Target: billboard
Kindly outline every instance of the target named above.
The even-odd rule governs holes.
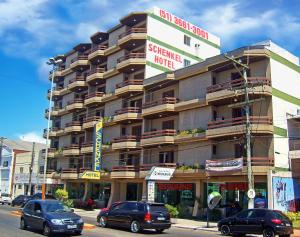
[[[230,159],[214,160],[206,160],[205,170],[206,170],[207,175],[214,175],[212,174],[218,175],[221,173],[225,172],[234,171],[241,171],[243,167],[243,158],[238,158],[234,159]]]
[[[272,180],[273,205],[273,209],[282,211],[283,212],[293,211],[292,212],[299,210],[300,193],[300,181],[296,179],[294,179],[290,177],[273,177]]]
[[[102,117],[97,123],[95,126],[94,139],[94,171],[99,171],[103,168],[101,166],[102,164],[102,144],[103,126],[103,122]]]

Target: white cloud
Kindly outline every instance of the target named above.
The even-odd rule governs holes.
[[[31,142],[36,142],[45,144],[46,142],[46,140],[39,134],[41,133],[33,132],[29,132],[27,133],[26,133],[18,135],[18,138],[21,140]]]
[[[49,81],[48,76],[49,78],[49,72],[51,69],[51,67],[50,66],[46,64],[47,60],[46,58],[42,58],[39,63],[38,66],[38,75],[40,80],[48,82]]]

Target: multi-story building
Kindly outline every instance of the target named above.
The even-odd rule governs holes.
[[[75,198],[83,196],[84,185],[77,177],[83,170],[92,168],[93,138],[93,127],[101,116],[106,120],[103,138],[106,148],[103,157],[104,168],[108,170],[114,169],[121,164],[138,165],[141,148],[138,144],[142,131],[143,120],[141,115],[143,96],[143,83],[146,78],[193,64],[220,53],[220,39],[204,30],[161,9],[155,8],[147,12],[136,12],[123,17],[118,25],[106,32],[99,32],[91,36],[91,43],[79,44],[61,58],[64,62],[55,73],[54,78],[56,85],[53,92],[54,105],[51,112],[52,126],[50,134],[51,144],[49,155],[48,173],[51,178],[51,169],[59,172],[59,177],[66,182],[71,197]],[[110,184],[88,183],[90,193],[99,192],[99,189],[110,192]],[[134,183],[128,189],[141,190],[140,186]],[[49,114],[46,109],[46,118]],[[52,79],[52,73],[48,78]],[[171,94],[166,96],[175,97]],[[105,176],[100,179],[105,180]]]
[[[63,182],[71,198],[85,198],[90,196],[106,205],[110,202],[120,200],[140,200],[146,193],[145,178],[152,166],[160,166],[177,168],[170,181],[155,182],[155,201],[184,205],[189,213],[203,204],[208,190],[219,190],[222,194],[224,203],[239,201],[241,205],[247,206],[247,173],[245,155],[245,113],[243,108],[245,99],[244,81],[233,63],[223,55],[219,55],[219,40],[202,30],[192,30],[194,26],[162,10],[155,9],[151,12],[133,13],[121,19],[121,24],[105,33],[97,33],[91,37],[92,44],[80,44],[62,58],[65,64],[55,72],[54,106],[51,112],[52,128],[50,132],[51,144],[49,151],[48,177]],[[300,69],[298,58],[271,42],[267,41],[228,52],[232,56],[249,65],[248,76],[248,86],[250,101],[251,143],[252,166],[256,191],[267,200],[270,207],[272,202],[272,182],[270,177],[277,170],[289,170],[289,136],[288,116],[297,114],[300,104],[298,92],[300,87],[299,74]],[[94,126],[100,118],[104,118],[103,141],[103,171],[100,180],[92,180],[86,181],[80,178],[83,171],[92,168]],[[244,157],[244,166],[242,170],[218,175],[207,176],[204,168],[207,160],[221,160],[235,157]]]

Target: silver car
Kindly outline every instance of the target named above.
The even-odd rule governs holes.
[[[6,193],[2,193],[0,197],[0,202],[2,205],[6,204],[11,205],[12,201],[12,199],[10,195]]]

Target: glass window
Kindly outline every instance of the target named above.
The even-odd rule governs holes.
[[[279,211],[273,211],[272,214],[273,217],[280,220],[285,221],[289,221],[289,219],[286,215]]]
[[[238,214],[237,215],[238,218],[247,218],[252,214],[252,210],[245,210],[247,211],[243,211]]]
[[[41,210],[41,205],[39,203],[35,203],[34,206],[34,210],[35,212],[39,210],[40,212]]]
[[[191,61],[186,59],[184,59],[184,67],[189,66],[191,63]]]
[[[190,37],[186,35],[184,35],[184,44],[190,46],[191,37]]]
[[[266,213],[266,211],[264,210],[255,210],[250,217],[251,218],[261,218],[265,217]]]
[[[141,203],[138,203],[137,206],[138,211],[142,211],[141,212],[145,211],[145,205]]]
[[[23,173],[23,167],[20,167],[20,173]]]
[[[138,208],[137,207],[137,203],[133,202],[129,202],[127,203],[122,207],[121,208],[128,211],[137,210]]]
[[[8,161],[4,161],[3,163],[3,167],[8,167]]]

